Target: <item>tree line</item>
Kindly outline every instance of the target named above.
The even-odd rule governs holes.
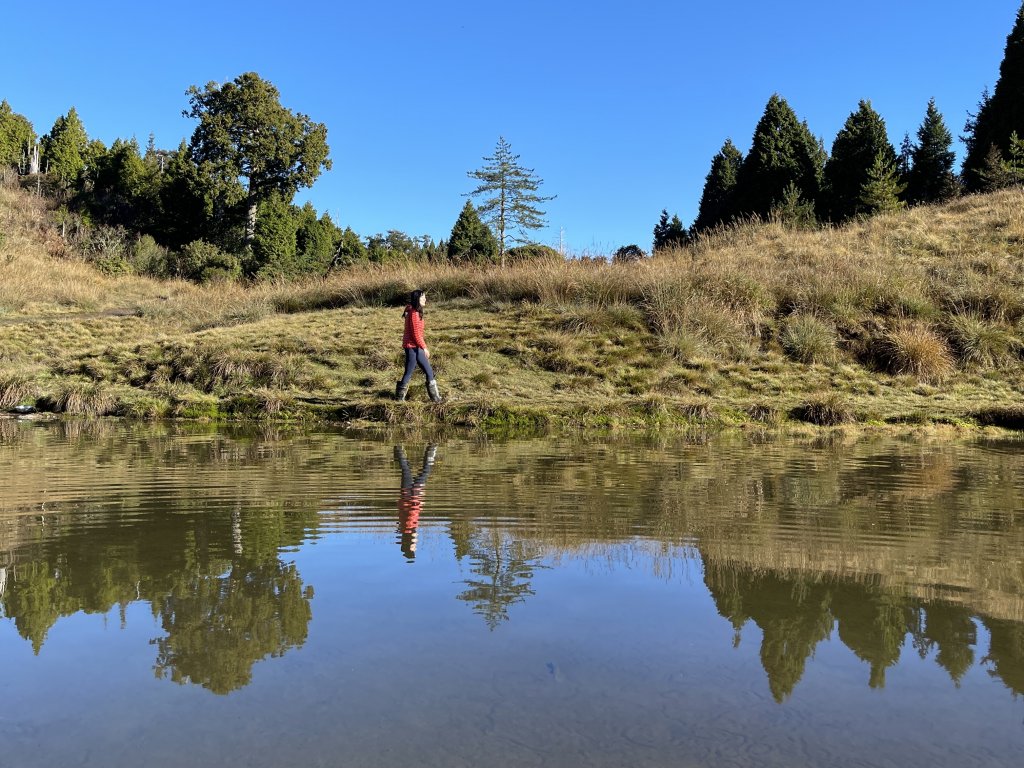
[[[49,132],[38,137],[29,119],[14,112],[6,100],[0,103],[0,173],[20,175],[22,183],[55,198],[60,205],[54,219],[63,236],[104,271],[139,273],[196,280],[295,277],[358,264],[403,261],[494,263],[558,255],[553,249],[531,243],[528,233],[545,225],[539,204],[552,198],[536,194],[542,180],[522,166],[503,137],[485,166],[468,174],[480,183],[469,196],[483,199],[479,210],[467,200],[447,241],[392,230],[363,237],[335,223],[327,213],[319,214],[311,203],[295,204],[297,190],[312,186],[322,171],[331,168],[326,126],[281,106],[278,89],[251,71],[227,83],[188,88],[189,107],[183,114],[198,121],[191,139],[172,150],[158,149],[152,134],[144,150],[135,139],[116,139],[110,147],[89,136],[74,106],[56,120]]]
[[[898,151],[889,140],[884,120],[867,99],[860,102],[837,135],[829,151],[779,94],[771,96],[755,129],[749,152],[744,155],[728,138],[710,163],[695,220],[689,228],[665,209],[654,229],[654,250],[684,244],[696,236],[734,222],[756,218],[801,226],[836,224],[910,206],[943,202],[963,193],[985,192],[1024,183],[1024,111],[1018,107],[1024,94],[1024,4],[1008,37],[999,78],[993,92],[984,91],[976,112],[969,115],[962,138],[967,151],[960,173],[956,173],[953,137],[933,99],[928,104],[914,139],[906,134]]]

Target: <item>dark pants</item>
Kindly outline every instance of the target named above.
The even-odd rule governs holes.
[[[401,383],[402,388],[408,386],[418,365],[425,373],[428,383],[434,379],[434,374],[424,349],[420,348],[405,348],[405,371]]]

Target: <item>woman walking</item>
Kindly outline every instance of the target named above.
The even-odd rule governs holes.
[[[424,337],[423,313],[426,302],[426,294],[421,290],[413,290],[410,295],[409,303],[406,307],[403,316],[405,320],[405,328],[403,340],[403,347],[405,355],[405,370],[403,378],[396,384],[396,400],[405,401],[409,385],[418,364],[425,374],[429,396],[433,402],[440,402],[440,396],[434,374],[429,361],[429,354]]]

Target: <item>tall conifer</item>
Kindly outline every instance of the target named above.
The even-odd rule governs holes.
[[[818,141],[810,131],[806,123],[801,123],[787,102],[776,93],[769,100],[754,133],[751,148],[738,171],[735,193],[736,215],[768,216],[773,207],[783,199],[790,184],[794,184],[804,199],[814,201],[818,198],[824,153]]]
[[[452,230],[447,249],[448,260],[459,263],[491,263],[498,257],[499,245],[488,226],[482,222],[472,202],[467,200]]]
[[[75,181],[85,166],[85,158],[89,148],[88,136],[75,108],[71,107],[67,115],[58,117],[50,131],[42,140],[43,165],[49,172],[57,177],[63,185],[67,185]]]
[[[983,188],[984,182],[980,173],[984,168],[992,146],[996,146],[1004,156],[1008,153],[1011,134],[1015,131],[1020,135],[1024,135],[1024,3],[1018,11],[1014,27],[1008,37],[997,83],[990,97],[984,94],[977,113],[968,120],[964,139],[967,149],[962,176],[967,191],[977,191]]]
[[[7,101],[3,100],[0,104],[0,167],[20,165],[28,147],[35,142],[36,136],[30,121],[22,115],[15,113]]]
[[[906,197],[911,204],[916,204],[940,202],[948,199],[956,193],[956,181],[953,171],[955,155],[951,148],[953,138],[932,98],[928,104],[924,120],[917,133],[917,142],[911,150],[911,165],[906,177],[907,186]]]
[[[895,150],[889,140],[884,121],[872,107],[870,101],[862,100],[857,110],[850,115],[834,141],[831,156],[825,166],[822,215],[833,222],[841,222],[859,214],[867,212],[867,208],[861,200],[861,194],[877,157],[881,155],[883,164],[895,168],[898,160]]]
[[[714,156],[705,184],[700,202],[698,215],[694,223],[694,231],[707,230],[730,220],[734,214],[735,203],[734,198],[738,174],[743,162],[743,156],[729,138],[718,153]]]

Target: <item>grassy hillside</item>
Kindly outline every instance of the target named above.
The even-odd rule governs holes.
[[[0,409],[27,402],[55,412],[135,416],[325,418],[362,424],[449,424],[484,429],[682,427],[740,424],[933,423],[1020,426],[1024,343],[1024,191],[1012,190],[877,218],[840,229],[801,231],[774,224],[742,225],[706,238],[690,248],[634,264],[538,263],[484,271],[420,265],[357,269],[300,284],[206,285],[104,275],[67,251],[42,202],[15,190],[1,189],[0,211]],[[402,295],[414,286],[428,289],[427,335],[445,403],[429,405],[419,373],[407,404],[389,399],[399,372]]]

